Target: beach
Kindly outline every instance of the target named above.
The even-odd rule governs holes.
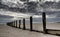
[[[4,0],[6,1],[2,0],[0,2],[0,37],[60,37],[60,4],[59,6],[60,2],[59,0],[58,1],[54,0],[44,0],[46,1],[42,0],[35,0],[37,1],[33,0],[29,1],[31,0],[22,0],[24,1],[20,0],[16,0],[18,1],[12,0]],[[20,29],[20,27],[21,27],[21,28]]]
[[[3,10],[0,12],[0,15],[2,15],[0,16],[0,23],[2,23],[2,24],[0,24],[0,37],[60,37],[55,35],[45,34],[44,33],[34,32],[34,31],[30,31],[30,30],[23,30],[18,28],[14,28],[14,27],[8,26],[6,24],[3,24],[3,23],[7,23],[7,22],[16,21],[16,20],[21,20],[22,22],[21,22],[22,24],[21,24],[21,28],[23,28],[23,21],[20,19],[21,17],[22,16],[22,19],[23,19],[23,17],[25,17],[25,15],[24,14],[19,14],[18,12],[17,13],[16,12],[11,12],[11,11],[4,11]],[[60,30],[60,23],[57,23],[57,22],[60,22],[60,17],[57,17],[56,19],[55,15],[57,16],[58,14],[55,13],[54,15],[53,14],[51,14],[52,16],[48,15],[48,17],[47,17],[47,24],[46,24],[46,29],[54,29],[54,30]],[[37,31],[43,31],[43,24],[42,24],[42,18],[41,17],[36,17],[35,15],[33,19],[33,30],[37,30]],[[30,24],[29,24],[29,20],[27,20],[25,26],[26,26],[26,29],[30,29]],[[54,31],[48,31],[50,33],[56,34],[57,33],[57,34],[60,34],[59,32],[60,32],[60,31],[56,31],[54,32]],[[16,25],[19,27],[19,24]],[[22,16],[22,15],[24,15],[24,16]],[[28,15],[26,15],[27,17]],[[2,18],[1,16],[3,16]],[[11,14],[13,14],[11,15]],[[7,15],[5,16],[5,15]],[[54,16],[52,17],[52,16]],[[49,23],[49,22],[51,22]],[[1,12],[2,12],[2,13]],[[13,15],[14,14],[14,15]],[[19,15],[18,14],[19,14]],[[20,15],[21,15],[21,16]],[[38,15],[39,16],[39,15]],[[2,19],[3,18],[3,19]],[[18,18],[19,18],[19,19]]]
[[[5,25],[7,24],[3,25],[5,24],[0,24],[0,37],[59,37],[59,36],[47,34],[40,33],[32,31],[19,29],[17,28],[12,27]],[[36,28],[39,29],[41,28]],[[38,27],[40,27],[39,25]]]
[[[48,31],[46,32],[53,34],[59,34],[60,36],[60,23],[46,23],[46,28]],[[32,28],[34,30],[42,32],[41,31],[43,32],[43,24],[41,23],[33,23]],[[26,23],[25,26],[26,29],[30,30],[30,24],[28,23]],[[20,27],[23,29],[23,25],[22,23]],[[19,24],[17,24],[18,29],[19,28]]]

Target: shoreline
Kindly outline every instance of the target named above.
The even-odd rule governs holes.
[[[47,34],[40,33],[32,31],[19,29],[18,28],[14,28],[6,25],[1,25],[0,23],[0,37],[38,37],[36,36],[41,37],[51,37],[49,36],[54,37],[59,37],[59,36]]]

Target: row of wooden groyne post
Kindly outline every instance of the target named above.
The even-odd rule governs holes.
[[[26,30],[25,22],[25,18],[23,18],[23,28],[21,28],[21,20],[19,20],[19,27],[17,27],[17,20],[12,22],[8,22],[7,25],[17,28],[21,29]],[[43,28],[43,32],[46,33],[47,33],[46,24],[46,13],[44,12],[43,11],[42,16]],[[33,31],[33,19],[31,15],[30,18],[30,29],[28,30]]]

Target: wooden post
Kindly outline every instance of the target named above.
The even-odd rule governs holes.
[[[9,21],[8,23],[9,27],[11,25]]]
[[[12,28],[13,26],[13,21],[11,22],[12,24]]]
[[[9,25],[9,22],[6,24]]]
[[[8,25],[11,26],[11,22],[8,22]]]
[[[10,26],[12,26],[12,22],[10,22]]]
[[[46,15],[44,11],[42,14],[42,15],[43,27],[44,34],[45,33],[47,33],[46,26]]]
[[[16,29],[17,27],[17,19],[16,21]]]
[[[12,21],[12,28],[14,26]]]
[[[30,31],[32,31],[32,26],[33,28],[32,23],[32,19],[33,19],[31,15],[30,20]]]
[[[22,28],[20,27],[21,23],[21,20],[19,20],[19,28]]]
[[[27,29],[25,27],[25,19],[23,17],[23,30]]]
[[[15,20],[14,22],[14,28],[15,26]]]

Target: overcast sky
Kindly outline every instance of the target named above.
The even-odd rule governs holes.
[[[60,1],[58,0],[45,0],[48,1]]]
[[[56,2],[60,1],[60,0],[44,0],[47,1],[56,1]],[[32,1],[38,1],[36,0],[29,0]]]

